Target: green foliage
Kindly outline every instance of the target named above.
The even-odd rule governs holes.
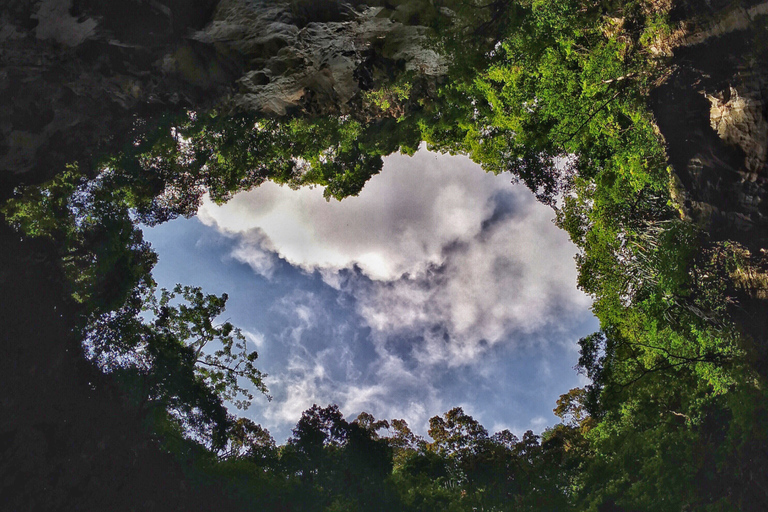
[[[17,191],[16,196],[3,205],[2,212],[15,228],[28,236],[46,238],[56,246],[74,298],[89,310],[107,311],[123,304],[135,287],[151,282],[150,272],[157,258],[143,238],[142,232],[134,224],[128,209],[120,197],[120,193],[108,187],[103,176],[91,181],[80,174],[75,166],[69,166],[68,171],[58,176],[50,183],[43,186],[30,186]]]
[[[658,175],[657,171],[664,162],[664,153],[645,107],[642,92],[655,73],[658,65],[647,57],[633,40],[631,32],[625,29],[611,35],[606,24],[612,18],[600,16],[600,4],[584,5],[578,2],[519,2],[508,8],[509,20],[503,40],[487,56],[479,71],[443,90],[445,106],[440,112],[444,118],[448,109],[450,122],[423,123],[425,139],[435,148],[468,154],[488,171],[509,172],[522,181],[543,201],[549,202],[568,185],[572,173],[590,179],[601,173],[625,175],[636,192],[645,186],[666,189],[666,174]]]
[[[413,86],[411,82],[406,82],[384,86],[375,90],[364,92],[364,103],[367,103],[375,107],[379,110],[393,117],[400,119],[405,113],[405,107],[402,105],[409,99]]]
[[[132,396],[141,414],[157,409],[171,413],[188,429],[220,449],[226,441],[229,422],[222,400],[230,400],[239,408],[247,408],[253,398],[253,389],[268,393],[263,381],[265,376],[253,365],[258,354],[248,350],[244,336],[228,322],[216,326],[215,319],[223,312],[227,296],[204,295],[199,288],[177,286],[173,292],[163,289],[158,294],[153,284],[136,290],[131,299],[121,309],[93,316],[83,330],[84,342],[88,355],[105,372],[114,374]]]
[[[250,113],[192,112],[166,117],[149,127],[137,124],[131,145],[99,162],[98,176],[84,176],[73,164],[48,184],[21,188],[1,211],[24,236],[47,238],[58,251],[73,297],[82,305],[84,346],[90,359],[114,378],[169,452],[186,459],[190,479],[218,481],[245,509],[341,511],[356,510],[452,511],[477,510],[734,510],[748,507],[738,487],[763,469],[753,459],[768,443],[768,412],[763,379],[750,359],[755,354],[729,320],[734,279],[747,263],[736,247],[712,244],[676,210],[663,144],[646,105],[648,92],[666,67],[653,48],[674,30],[669,14],[650,1],[449,0],[438,2],[396,2],[400,16],[412,15],[435,30],[434,48],[454,58],[445,80],[396,69],[355,100],[360,110],[344,116],[270,118]],[[246,408],[256,390],[267,391],[242,332],[228,322],[216,323],[228,299],[189,286],[157,291],[150,274],[156,258],[137,227],[195,214],[205,194],[217,204],[268,180],[291,187],[321,186],[327,199],[357,195],[393,151],[412,154],[423,140],[434,150],[468,155],[488,172],[509,173],[556,210],[557,221],[578,247],[579,286],[592,296],[602,330],[580,340],[579,369],[590,383],[561,396],[554,411],[565,423],[519,439],[508,431],[492,434],[459,407],[430,420],[431,443],[414,434],[403,420],[379,421],[365,412],[349,423],[336,406],[314,407],[304,412],[287,444],[279,448],[266,430],[249,420],[228,415],[224,401]],[[295,16],[330,20],[345,16],[342,3],[292,2]]]
[[[255,368],[256,352],[248,350],[246,340],[241,331],[228,322],[218,325],[213,324],[214,320],[222,314],[227,300],[227,295],[218,296],[202,294],[201,288],[177,285],[172,292],[162,289],[158,298],[152,289],[148,290],[144,300],[143,312],[152,314],[154,328],[169,332],[184,342],[186,346],[194,350],[197,374],[207,386],[223,399],[233,401],[238,408],[246,409],[253,398],[251,387],[266,394],[267,390],[263,382],[264,375]],[[171,305],[178,295],[185,301],[176,306]],[[249,383],[249,389],[240,385],[238,379],[246,379]],[[211,350],[212,343],[216,346],[215,350]],[[238,395],[244,398],[238,400]]]
[[[326,199],[357,195],[369,178],[379,172],[383,164],[382,156],[401,150],[412,153],[418,145],[420,135],[405,122],[393,130],[391,124],[397,121],[386,116],[362,122],[349,117],[334,117],[275,119],[248,114],[225,115],[214,113],[190,113],[185,116],[166,119],[159,127],[137,136],[137,142],[118,155],[109,158],[104,164],[113,174],[113,186],[123,189],[131,207],[136,209],[140,222],[152,225],[180,216],[193,216],[196,212],[205,193],[216,203],[224,203],[235,193],[253,188],[268,180],[295,188],[303,186],[322,186]]]

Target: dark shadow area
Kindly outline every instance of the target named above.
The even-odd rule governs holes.
[[[0,286],[4,299],[0,314],[2,326],[0,372],[2,376],[0,403],[0,479],[2,486],[3,510],[64,511],[198,510],[203,511],[228,509],[226,499],[216,484],[201,482],[192,485],[184,473],[183,462],[160,447],[159,440],[148,433],[111,379],[92,367],[83,357],[79,339],[72,334],[79,317],[78,306],[66,298],[65,280],[56,262],[56,251],[45,241],[23,239],[3,222],[0,228]]]
[[[757,252],[768,244],[768,180],[764,172],[752,177],[745,167],[746,155],[740,147],[726,144],[710,125],[710,102],[704,94],[718,95],[726,101],[730,98],[730,88],[734,83],[749,86],[755,70],[765,70],[768,61],[746,63],[739,57],[750,53],[757,43],[754,34],[737,32],[708,43],[676,51],[672,64],[676,70],[666,82],[650,94],[650,105],[666,143],[670,164],[681,181],[685,192],[687,214],[705,226],[712,240],[734,240]],[[758,95],[765,92],[759,82],[753,85]]]

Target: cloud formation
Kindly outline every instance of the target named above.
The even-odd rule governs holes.
[[[492,194],[501,186],[509,187],[508,181],[484,173],[465,157],[440,156],[422,150],[413,157],[395,155],[387,158],[384,171],[369,182],[358,197],[351,197],[339,202],[325,202],[321,190],[305,188],[296,191],[270,183],[246,193],[239,194],[221,208],[206,200],[199,212],[200,220],[225,232],[247,234],[254,240],[263,235],[270,242],[262,248],[275,251],[290,263],[309,270],[320,269],[339,270],[358,265],[367,276],[375,280],[393,280],[405,273],[421,274],[431,265],[443,263],[443,248],[455,241],[467,240],[481,231],[483,222],[493,214]]]
[[[229,293],[226,317],[244,330],[250,345],[260,353],[258,367],[267,373],[272,402],[258,401],[248,414],[284,441],[303,411],[315,404],[336,403],[351,418],[364,410],[380,418],[405,418],[415,431],[425,435],[429,417],[459,405],[492,430],[510,428],[519,434],[553,420],[551,413],[556,397],[581,381],[571,369],[577,358],[575,341],[595,328],[587,297],[576,289],[575,248],[551,222],[553,211],[535,201],[524,187],[510,184],[509,177],[488,175],[466,158],[436,155],[422,150],[412,157],[397,155],[385,158],[385,169],[367,184],[360,196],[327,203],[319,189],[292,190],[268,183],[219,207],[206,201],[195,220],[182,219],[145,231],[161,257],[153,275],[165,287],[182,281],[203,285],[208,292]]]
[[[304,189],[296,191],[269,183],[253,191],[239,195],[221,207],[206,201],[198,216],[206,224],[237,238],[238,244],[231,255],[265,277],[271,276],[278,257],[307,271],[319,271],[328,284],[354,297],[357,309],[382,344],[410,334],[420,341],[409,348],[421,364],[469,365],[490,347],[500,343],[521,343],[522,337],[543,329],[566,329],[589,308],[589,299],[575,288],[576,272],[572,260],[575,250],[564,233],[551,224],[552,210],[537,203],[525,188],[511,185],[507,178],[486,174],[466,157],[441,155],[422,150],[414,156],[394,155],[386,158],[384,171],[368,183],[359,196],[329,203],[324,200],[320,189]]]

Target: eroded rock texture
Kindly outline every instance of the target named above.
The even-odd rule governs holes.
[[[300,6],[266,2],[244,2],[240,0],[225,0],[220,3],[214,22],[193,37],[198,41],[226,47],[228,52],[247,62],[242,76],[237,79],[237,89],[231,101],[239,107],[283,116],[290,109],[301,108],[318,111],[331,110],[347,113],[356,94],[382,77],[394,77],[397,72],[409,71],[438,76],[445,71],[445,62],[428,44],[427,36],[431,29],[417,24],[423,21],[417,16],[412,24],[401,22],[399,14],[414,5],[403,3],[393,12],[382,6],[372,7],[335,3],[337,9],[330,11],[312,11],[309,4],[304,10]],[[311,20],[318,17],[323,23]]]
[[[742,332],[754,339],[761,372],[768,374],[768,298],[765,294],[765,285],[768,278],[768,12],[768,2],[723,2],[722,10],[706,18],[700,15],[699,24],[675,51],[672,60],[672,75],[663,85],[652,92],[651,103],[659,127],[666,140],[670,166],[679,183],[676,191],[685,217],[702,227],[712,242],[735,241],[741,245],[742,266],[732,276],[736,301],[730,309],[732,317]]]
[[[198,28],[202,20],[186,19],[186,26],[174,26],[166,12],[153,3],[129,2],[114,8],[105,3],[95,10],[87,1],[57,0],[12,0],[0,9],[0,175],[4,182],[14,181],[13,174],[26,174],[24,181],[38,181],[61,171],[64,164],[75,159],[85,159],[122,141],[120,134],[130,133],[135,118],[215,96],[217,90],[198,91],[172,74],[164,73],[158,65],[163,54],[175,47],[185,44],[185,34]],[[206,0],[191,3],[206,8]]]
[[[88,157],[112,150],[127,142],[137,118],[145,119],[186,108],[244,109],[282,116],[293,109],[313,113],[348,113],[359,92],[408,69],[432,77],[445,72],[445,62],[426,39],[436,18],[451,16],[426,1],[365,2],[351,1],[192,0],[97,1],[93,0],[12,0],[0,8],[0,175],[6,186],[21,181],[39,181],[55,174],[73,159],[88,163]]]
[[[717,20],[699,32],[711,35],[703,38],[695,34],[690,37],[688,43],[676,49],[672,61],[674,71],[669,80],[652,93],[652,105],[659,127],[667,142],[670,163],[682,186],[681,192],[685,215],[706,229],[714,240],[736,240],[756,252],[768,246],[768,169],[765,162],[768,149],[768,41],[768,19],[761,11],[763,4],[737,11],[743,13],[756,12],[745,28],[744,17],[734,16],[734,6],[730,5],[723,15],[733,26]]]

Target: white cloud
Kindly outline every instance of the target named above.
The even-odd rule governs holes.
[[[385,337],[406,332],[419,334],[424,341],[414,354],[421,363],[453,366],[471,363],[487,349],[501,342],[510,343],[543,328],[566,328],[588,311],[589,299],[576,289],[575,250],[565,235],[552,224],[553,211],[537,202],[524,187],[511,185],[506,178],[487,174],[465,157],[439,155],[422,150],[414,156],[395,155],[385,158],[385,170],[368,183],[359,196],[326,203],[319,189],[292,190],[268,183],[253,191],[238,195],[222,207],[206,201],[198,214],[203,222],[240,239],[231,256],[250,265],[259,274],[271,277],[278,257],[309,271],[319,270],[325,282],[356,297],[358,312],[375,332]],[[356,268],[358,272],[339,274],[340,270]]]
[[[257,230],[254,229],[240,237],[238,244],[232,251],[231,256],[237,260],[247,264],[258,274],[270,279],[272,278],[277,261],[276,253],[267,249],[269,241],[266,237]]]
[[[282,395],[274,404],[264,409],[263,413],[268,424],[283,426],[295,424],[300,417],[301,413],[316,403],[321,402],[328,387],[327,376],[324,367],[318,364],[308,365],[306,361],[294,358],[289,363],[284,374],[279,377],[273,377],[268,382],[269,387],[281,390]]]
[[[513,432],[513,427],[512,427],[506,423],[502,422],[494,422],[489,430],[488,428],[489,436],[506,430]]]
[[[350,411],[359,411],[380,410],[388,394],[388,389],[384,386],[380,384],[366,385],[350,386],[346,389],[343,405],[345,410],[349,411],[353,414],[355,413]]]
[[[530,422],[530,429],[536,432],[542,432],[547,425],[547,419],[541,416],[533,418]]]
[[[270,183],[246,193],[239,194],[221,208],[206,200],[199,212],[200,221],[230,233],[248,233],[256,229],[271,241],[271,247],[292,264],[308,269],[343,269],[358,264],[371,279],[391,280],[405,273],[422,273],[428,265],[442,263],[442,248],[456,240],[462,240],[479,233],[482,221],[490,215],[493,207],[489,200],[491,192],[509,186],[508,181],[484,173],[465,157],[438,156],[422,150],[413,157],[395,155],[387,158],[384,172],[372,179],[358,197],[351,197],[339,202],[326,202],[320,189],[303,189],[296,191]]]
[[[333,378],[333,367],[338,364],[339,357],[345,351],[345,347],[333,347],[314,355],[295,349],[285,369],[277,376],[270,377],[268,383],[276,398],[268,407],[263,407],[260,412],[266,425],[278,431],[294,425],[303,412],[315,404],[325,406],[331,403],[337,404],[350,421],[363,411],[372,412],[379,418],[402,418],[420,430],[426,428],[429,412],[435,413],[443,405],[437,397],[437,392],[424,375],[415,377],[404,371],[388,372],[393,369],[391,364],[377,372],[375,383],[361,382],[341,376],[337,379]],[[410,400],[404,404],[400,398],[409,396]],[[414,390],[418,390],[418,396],[414,396]],[[424,406],[429,403],[429,410]]]
[[[266,342],[264,334],[257,332],[253,332],[246,330],[242,330],[242,334],[245,336],[246,340],[251,342],[257,349],[261,349],[265,346]]]
[[[450,381],[449,375],[471,374],[476,380],[505,378],[494,355],[530,352],[558,359],[574,357],[570,331],[589,314],[590,299],[576,289],[575,248],[552,223],[553,211],[535,201],[524,187],[510,184],[508,177],[488,175],[465,157],[441,156],[422,150],[412,157],[396,155],[385,158],[385,169],[368,183],[359,196],[326,203],[320,189],[289,190],[270,183],[236,196],[223,207],[205,201],[198,218],[236,241],[230,257],[247,264],[258,274],[273,280],[282,259],[309,272],[315,271],[351,305],[363,323],[372,329],[368,345],[357,343],[319,295],[297,289],[271,305],[270,311],[287,322],[269,335],[269,353],[286,357],[279,369],[268,369],[268,384],[275,400],[261,412],[268,427],[281,429],[292,426],[309,406],[336,403],[350,419],[364,409],[380,418],[404,418],[417,432],[426,433],[428,418],[454,407],[450,393],[460,393],[461,384]],[[506,426],[484,402],[477,404],[476,420],[489,420],[496,431]],[[546,420],[539,411],[535,419],[512,431],[540,430]],[[542,378],[553,371],[543,362],[535,369]],[[247,332],[249,340],[260,347],[265,337]],[[470,411],[471,389],[461,400]],[[535,385],[542,386],[561,377],[554,375]]]
[[[433,380],[433,375],[428,367],[410,367],[408,361],[378,346],[363,347],[356,338],[344,334],[345,326],[332,328],[330,337],[319,336],[311,329],[328,327],[314,310],[320,303],[311,294],[296,292],[276,304],[273,309],[286,319],[286,325],[273,342],[288,351],[279,371],[269,370],[270,375],[266,383],[275,399],[268,405],[259,406],[259,420],[273,432],[287,436],[287,430],[296,424],[302,413],[315,404],[323,406],[333,403],[337,404],[349,420],[354,419],[361,411],[371,412],[379,418],[402,418],[419,431],[426,431],[429,416],[439,413],[446,405]],[[376,352],[369,357],[370,365],[355,359],[367,351]],[[303,312],[310,312],[309,316],[299,314]]]

